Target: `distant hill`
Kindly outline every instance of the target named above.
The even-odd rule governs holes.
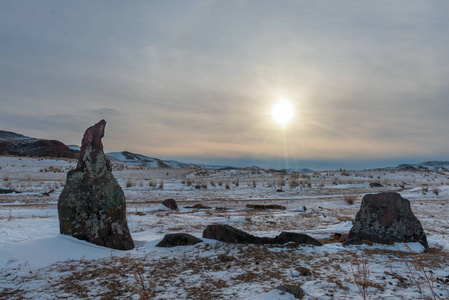
[[[164,160],[150,157],[139,154],[132,153],[127,151],[120,152],[107,153],[105,154],[110,158],[112,162],[143,166],[145,167],[162,168],[174,168],[172,169],[181,168],[200,168],[213,170],[232,169],[236,169],[235,167],[225,166],[221,166],[201,164],[188,163],[171,160]]]
[[[10,141],[17,140],[34,139],[23,135],[12,132],[6,131],[1,131],[0,129],[0,141]]]
[[[429,162],[425,162],[416,164],[401,164],[394,168],[396,170],[420,170],[427,171],[425,170],[432,171],[449,171],[449,161],[427,161]]]
[[[55,140],[50,140],[38,139],[25,136],[13,132],[5,131],[0,131],[0,155],[12,155],[19,156],[38,157],[77,158],[79,154],[79,151],[69,149],[66,145],[59,141]]]

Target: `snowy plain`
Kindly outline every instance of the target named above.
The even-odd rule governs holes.
[[[355,171],[324,171],[308,174],[263,170],[162,169],[114,164],[114,172],[127,197],[127,220],[137,248],[129,251],[119,251],[97,246],[60,234],[56,205],[68,171],[76,166],[76,161],[66,160],[8,157],[0,157],[0,188],[14,190],[21,193],[0,194],[0,299],[57,299],[61,298],[118,299],[139,299],[139,292],[146,291],[155,299],[295,299],[292,295],[275,288],[284,284],[301,286],[306,294],[304,299],[363,299],[354,276],[363,264],[370,269],[366,299],[449,299],[449,219],[449,173],[444,172],[379,170]],[[431,248],[426,253],[420,244],[342,246],[341,237],[348,233],[364,194],[395,190],[411,202],[412,209],[424,227]],[[205,239],[195,246],[160,248],[154,246],[168,233],[186,232],[202,238],[202,232],[208,224],[228,224],[256,235],[274,237],[282,231],[302,232],[322,241],[323,247],[287,245],[233,245]],[[256,210],[245,208],[246,204],[265,204],[270,203],[284,205],[286,210]],[[180,209],[172,212],[161,205],[162,201],[169,198],[175,199]],[[210,209],[193,209],[185,207],[201,203]],[[138,274],[143,274],[144,282],[138,282]],[[416,269],[420,263],[423,267],[422,272]],[[308,269],[310,273],[305,275],[302,268]],[[375,182],[383,187],[372,187]]]

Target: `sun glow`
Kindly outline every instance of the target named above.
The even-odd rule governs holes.
[[[294,115],[294,113],[293,106],[289,100],[282,98],[278,100],[278,101],[273,107],[271,113],[273,120],[280,125],[283,126],[287,125],[292,119]]]

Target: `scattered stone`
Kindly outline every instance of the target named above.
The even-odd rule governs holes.
[[[294,297],[298,299],[302,299],[303,298],[305,294],[301,287],[299,286],[287,284],[286,285],[282,285],[275,288],[284,292],[284,293],[287,292],[293,295],[294,295]]]
[[[218,255],[217,259],[220,261],[224,262],[228,262],[236,260],[234,256],[229,256],[225,254],[222,254]]]
[[[273,204],[247,204],[246,206],[247,208],[258,209],[279,209],[284,210],[287,208],[284,206]]]
[[[163,201],[162,204],[163,205],[171,209],[172,210],[178,210],[178,207],[176,201],[173,199],[167,199]]]
[[[449,285],[449,275],[441,277],[438,277],[436,280],[436,281],[441,283],[444,284]]]
[[[202,204],[196,204],[192,206],[187,206],[184,208],[195,209],[211,209],[211,207],[206,206]]]
[[[299,207],[298,211],[302,212],[306,212],[307,210],[306,206],[301,206],[303,207]]]
[[[52,193],[56,191],[53,189],[51,189],[47,191],[41,193],[42,196],[50,196],[51,192]]]
[[[348,238],[344,244],[356,244],[365,241],[370,241],[375,243],[392,244],[396,242],[420,242],[427,250],[428,246],[427,239],[422,226],[420,222],[413,213],[411,209],[409,200],[402,198],[400,194],[393,192],[385,192],[377,194],[368,194],[363,197],[361,207],[356,216],[355,222],[348,235]]]
[[[281,232],[281,234],[280,234],[274,238],[274,244],[283,244],[291,242],[298,244],[305,244],[317,246],[322,246],[321,242],[305,234],[300,233],[288,232]]]
[[[155,246],[158,247],[173,247],[178,246],[195,245],[195,244],[203,242],[202,240],[192,235],[185,233],[176,233],[172,234],[166,234],[161,242],[160,242]]]
[[[129,231],[126,219],[126,204],[124,194],[112,172],[111,162],[104,154],[101,139],[103,138],[106,121],[102,121],[87,129],[83,137],[79,159],[76,169],[68,172],[65,186],[59,198],[58,205],[58,212],[60,228],[60,233],[74,237],[98,245],[121,250],[134,249],[134,243]]]
[[[216,207],[215,210],[224,211],[229,209],[225,207]]]
[[[12,189],[0,189],[0,194],[4,194],[15,193],[16,191]]]
[[[259,237],[255,236],[231,226],[227,225],[218,224],[216,225],[208,225],[203,232],[203,238],[214,239],[222,242],[238,244],[283,244],[291,242],[298,244],[306,244],[318,246],[323,246],[320,242],[313,238],[305,234],[298,233],[284,232],[274,238],[263,237]]]
[[[208,225],[203,232],[203,238],[213,239],[228,243],[241,244],[264,244],[269,243],[270,239],[268,238],[260,238],[250,234],[231,226],[227,225]]]
[[[383,187],[383,185],[381,183],[377,182],[372,182],[371,184],[370,182],[370,187],[374,188],[375,187]]]
[[[298,267],[297,270],[301,276],[308,276],[312,275],[312,273],[310,269],[303,267]]]

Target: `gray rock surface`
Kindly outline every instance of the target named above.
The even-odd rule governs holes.
[[[58,205],[58,212],[60,228],[60,233],[93,243],[98,245],[121,250],[134,249],[134,243],[129,231],[126,219],[126,205],[124,193],[112,173],[111,163],[104,154],[102,142],[106,121],[102,121],[87,129],[83,137],[80,155],[76,169],[68,172],[65,186],[59,198]]]
[[[409,200],[402,198],[400,194],[393,192],[385,192],[377,194],[368,194],[363,197],[360,209],[356,216],[355,222],[349,233],[345,244],[352,244],[359,243],[364,240],[370,241],[375,243],[392,244],[396,242],[418,242],[428,249],[427,239],[422,226],[420,222],[414,214],[411,209]]]

